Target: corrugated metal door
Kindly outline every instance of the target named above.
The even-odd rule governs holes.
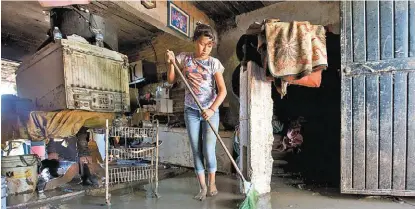
[[[411,196],[415,195],[415,1],[343,1],[341,5],[342,31],[342,116],[341,189],[343,193],[383,195],[400,195]]]

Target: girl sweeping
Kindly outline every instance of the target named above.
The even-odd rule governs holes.
[[[219,108],[226,96],[226,88],[223,76],[224,67],[218,59],[210,56],[213,47],[216,43],[216,39],[214,31],[209,25],[197,23],[194,33],[193,40],[195,47],[195,52],[186,52],[180,53],[176,58],[172,51],[167,50],[166,55],[166,60],[168,64],[168,76],[167,78],[169,83],[174,83],[176,78],[174,64],[177,59],[177,63],[181,68],[183,73],[191,88],[205,111],[200,111],[190,92],[186,88],[185,97],[185,121],[193,154],[194,165],[200,187],[200,192],[194,197],[199,200],[204,200],[207,196],[214,196],[218,193],[215,182],[215,174],[217,169],[216,152],[216,137],[206,121],[208,118],[213,125],[215,130],[218,131],[219,125]],[[204,160],[206,159],[208,175],[208,182],[206,185]]]

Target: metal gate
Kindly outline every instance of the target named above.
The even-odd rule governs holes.
[[[341,150],[341,193],[381,195],[415,196],[415,1],[342,1],[341,6],[342,32],[342,103],[341,107],[342,121]]]

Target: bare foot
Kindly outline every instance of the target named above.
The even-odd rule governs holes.
[[[216,196],[218,194],[218,190],[217,189],[216,184],[213,184],[209,186],[209,196],[214,197],[212,196]]]
[[[199,193],[194,197],[194,199],[202,201],[206,199],[207,190],[205,189],[201,189]]]

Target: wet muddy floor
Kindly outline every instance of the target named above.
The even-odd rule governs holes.
[[[159,194],[162,196],[158,199],[151,198],[148,186],[128,188],[112,193],[111,203],[113,204],[109,207],[105,205],[105,196],[98,197],[84,196],[62,202],[57,202],[46,205],[42,207],[34,207],[41,209],[101,209],[105,208],[126,209],[194,209],[198,208],[205,209],[230,209],[237,208],[238,203],[242,201],[243,197],[239,195],[235,195],[238,190],[238,182],[234,178],[226,176],[218,176],[217,185],[220,192],[218,196],[210,198],[203,202],[197,201],[192,199],[193,195],[197,193],[198,189],[196,179],[189,174],[161,181],[159,185]],[[261,197],[258,208],[271,209],[299,208],[300,209],[392,209],[406,209],[415,208],[415,200],[410,198],[402,201],[394,201],[390,198],[376,198],[357,196],[341,195],[335,190],[323,188],[324,189],[300,189],[293,186],[289,179],[274,178],[272,185],[273,192],[269,195]]]
[[[151,191],[148,185],[134,188],[126,188],[111,194],[111,206],[108,208],[121,209],[176,209],[195,208],[218,209],[223,209],[234,208],[242,200],[243,196],[237,195],[238,191],[238,183],[234,178],[223,176],[219,176],[217,180],[217,186],[220,192],[218,196],[214,197],[209,197],[204,201],[202,202],[191,199],[198,191],[198,185],[196,179],[189,174],[169,179],[164,180],[159,183],[159,193],[161,197],[159,199],[151,198]],[[104,196],[99,197],[83,196],[62,203],[58,202],[46,205],[42,207],[35,207],[33,208],[46,209],[100,209],[107,208]]]

